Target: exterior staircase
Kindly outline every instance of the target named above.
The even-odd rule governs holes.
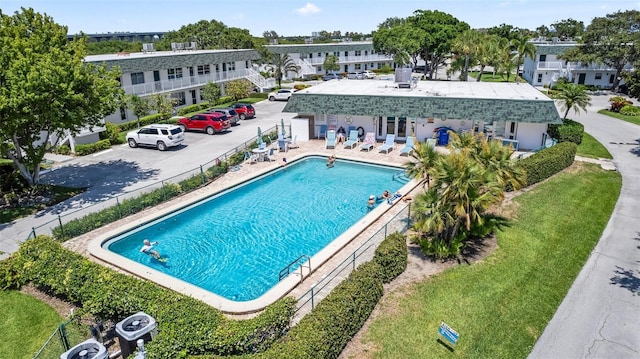
[[[315,75],[317,74],[316,69],[316,68],[309,63],[306,59],[296,59],[295,62],[297,66],[299,66],[300,70],[300,74],[304,77],[304,76]]]
[[[245,78],[251,82],[263,92],[268,91],[276,86],[275,78],[265,78],[257,71],[253,69],[246,69]]]

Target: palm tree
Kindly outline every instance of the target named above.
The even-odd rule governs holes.
[[[586,86],[571,83],[567,83],[559,87],[558,92],[554,96],[555,100],[559,101],[561,108],[564,112],[563,120],[566,120],[569,111],[573,109],[576,114],[580,114],[579,110],[581,109],[587,112],[587,106],[591,106],[590,98],[586,91]]]
[[[425,143],[420,143],[419,145],[415,146],[413,151],[409,154],[411,161],[405,164],[406,171],[409,176],[414,178],[418,178],[420,182],[422,182],[425,187],[430,185],[430,170],[441,156],[436,150],[435,148]]]
[[[463,32],[453,41],[452,46],[452,51],[460,55],[464,58],[464,66],[462,72],[461,81],[468,81],[468,70],[471,64],[472,59],[478,54],[479,48],[479,40],[480,36],[477,30],[470,29]]]
[[[287,53],[283,54],[273,53],[271,56],[271,65],[274,70],[274,75],[278,82],[278,87],[281,87],[281,82],[283,75],[289,72],[299,72],[300,68]]]
[[[479,41],[479,49],[477,57],[478,62],[480,66],[480,76],[477,77],[476,81],[479,82],[481,81],[481,73],[482,75],[486,66],[490,66],[495,63],[499,53],[498,48],[498,40],[496,35],[490,35],[482,34]]]
[[[533,59],[535,55],[536,49],[535,45],[528,41],[531,39],[527,36],[521,36],[511,40],[511,45],[514,47],[518,54],[516,63],[517,67],[515,82],[519,81],[518,80],[519,66],[520,68],[521,63],[524,59],[524,57],[528,56]]]

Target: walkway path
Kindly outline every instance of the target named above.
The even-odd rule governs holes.
[[[599,242],[552,319],[535,345],[529,358],[640,358],[640,126],[598,114],[597,110],[607,107],[608,96],[594,96],[588,113],[571,116],[583,124],[586,131],[607,147],[614,158],[613,162],[623,177],[622,191],[611,218]]]

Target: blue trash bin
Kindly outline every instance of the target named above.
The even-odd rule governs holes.
[[[446,146],[448,144],[449,140],[449,135],[448,131],[451,129],[446,127],[444,128],[440,128],[438,131],[438,144],[442,146]]]

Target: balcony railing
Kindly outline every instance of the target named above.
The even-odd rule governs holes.
[[[250,81],[260,88],[270,88],[274,86],[275,82],[271,79],[272,85],[268,79],[266,79],[253,69],[243,69],[234,71],[216,72],[202,75],[190,76],[169,80],[157,81],[127,86],[122,87],[127,94],[147,95],[155,93],[159,93],[191,88],[211,82],[217,83],[222,82],[240,79],[246,79]]]
[[[341,56],[337,58],[339,64],[350,63],[378,62],[386,62],[393,61],[393,58],[389,56],[375,54],[377,55],[359,56]],[[322,58],[310,58],[304,59],[312,65],[322,65],[326,59],[321,57]]]

